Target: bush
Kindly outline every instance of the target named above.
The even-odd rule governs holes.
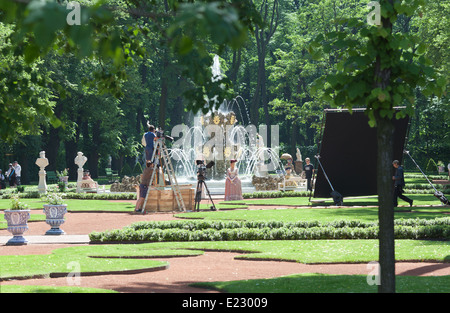
[[[426,170],[428,173],[432,173],[436,174],[438,173],[438,169],[436,164],[434,160],[431,158],[430,158],[427,164],[426,169]]]
[[[122,177],[127,176],[131,176],[133,174],[132,171],[132,170],[129,164],[127,163],[125,163],[121,170],[120,175]]]
[[[280,191],[256,191],[258,192],[248,193],[244,193],[243,196],[244,199],[261,198],[272,198],[291,197],[309,197],[310,193],[311,192],[305,191],[284,191],[286,192]]]
[[[342,220],[323,224],[317,221],[305,222],[306,221],[292,222],[268,221],[193,221],[141,222],[135,223],[121,230],[115,230],[103,232],[94,232],[89,235],[91,241],[96,242],[119,241],[216,241],[239,240],[286,240],[351,239],[378,239],[378,226],[377,222],[369,223]],[[450,239],[450,217],[431,220],[415,219],[401,219],[395,221],[395,239]]]
[[[140,163],[138,162],[137,162],[134,167],[132,173],[132,174],[136,176],[137,175],[139,175],[143,173],[143,169]]]
[[[95,242],[122,241],[148,241],[152,242],[173,241],[206,241],[249,240],[310,240],[343,239],[378,239],[378,227],[357,227],[353,228],[349,227],[340,228],[328,227],[296,228],[290,228],[282,227],[273,229],[267,228],[239,228],[215,230],[215,229],[192,230],[182,229],[146,229],[135,231],[128,229],[108,231],[100,233],[96,232],[89,235],[91,241]],[[413,226],[395,226],[395,239],[450,239],[450,226],[438,225],[414,227]]]

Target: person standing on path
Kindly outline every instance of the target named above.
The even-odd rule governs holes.
[[[12,163],[9,163],[9,168],[7,172],[6,171],[6,176],[8,180],[9,184],[10,187],[14,187],[16,180],[15,182],[15,178],[16,176],[14,166],[13,168]]]
[[[314,171],[314,167],[311,163],[310,165],[310,158],[306,158],[305,160],[306,164],[304,167],[305,175],[306,180],[307,178],[307,189],[308,191],[312,191],[312,182],[311,184],[312,176]]]
[[[16,186],[20,186],[21,184],[21,166],[17,163],[19,162],[15,161],[13,163],[13,167],[15,171],[15,184]]]
[[[413,205],[413,200],[403,195],[403,188],[405,185],[404,176],[404,172],[403,168],[398,160],[394,160],[393,163],[393,167],[396,169],[395,174],[392,178],[394,181],[394,207],[398,207],[398,198],[399,198],[409,203],[410,207]]]
[[[241,181],[238,176],[238,168],[234,164],[238,161],[234,159],[230,161],[230,168],[228,168],[226,173],[225,192],[225,201],[239,200],[243,200],[242,193],[242,188]]]

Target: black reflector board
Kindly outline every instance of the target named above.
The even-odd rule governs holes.
[[[377,144],[376,129],[369,126],[367,117],[363,110],[359,109],[350,114],[347,110],[326,110],[322,140],[319,153],[321,162],[327,176],[335,190],[345,197],[356,196],[377,195]],[[404,145],[408,127],[408,118],[394,119],[395,130],[394,137],[394,158],[402,162]],[[314,165],[316,172],[316,177],[314,193],[315,198],[329,198],[332,190],[319,165],[316,158],[310,158]]]

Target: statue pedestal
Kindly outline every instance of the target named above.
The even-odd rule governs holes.
[[[74,162],[77,166],[78,164],[77,177],[77,193],[80,193],[82,190],[81,185],[83,177],[83,167],[87,160],[87,157],[84,156],[82,152],[78,152],[77,155],[77,156],[74,160]]]
[[[36,160],[35,164],[40,167],[39,175],[38,192],[44,195],[47,191],[46,178],[46,174],[45,167],[49,164],[48,160],[45,156],[45,151],[41,151],[40,153],[40,157]]]
[[[300,176],[303,171],[303,161],[294,161],[294,167],[295,173]]]
[[[83,169],[81,168],[80,167],[77,171],[77,193],[80,193],[81,191],[81,183],[83,175]]]
[[[46,171],[44,170],[40,170],[39,173],[39,177],[38,192],[41,194],[45,194],[47,192],[46,177]]]

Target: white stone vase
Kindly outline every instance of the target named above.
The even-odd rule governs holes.
[[[64,231],[60,229],[60,227],[65,221],[64,216],[67,212],[67,205],[65,204],[58,205],[50,204],[46,204],[48,205],[44,205],[44,209],[43,210],[46,216],[46,223],[50,225],[51,229],[46,232],[45,235],[64,235],[65,233]]]
[[[29,242],[23,237],[24,232],[28,230],[28,221],[30,217],[30,209],[25,210],[4,210],[4,217],[7,222],[7,229],[14,237],[8,241],[5,245],[25,245]]]
[[[68,182],[69,176],[60,176],[59,179],[59,181],[64,182],[67,186]]]

